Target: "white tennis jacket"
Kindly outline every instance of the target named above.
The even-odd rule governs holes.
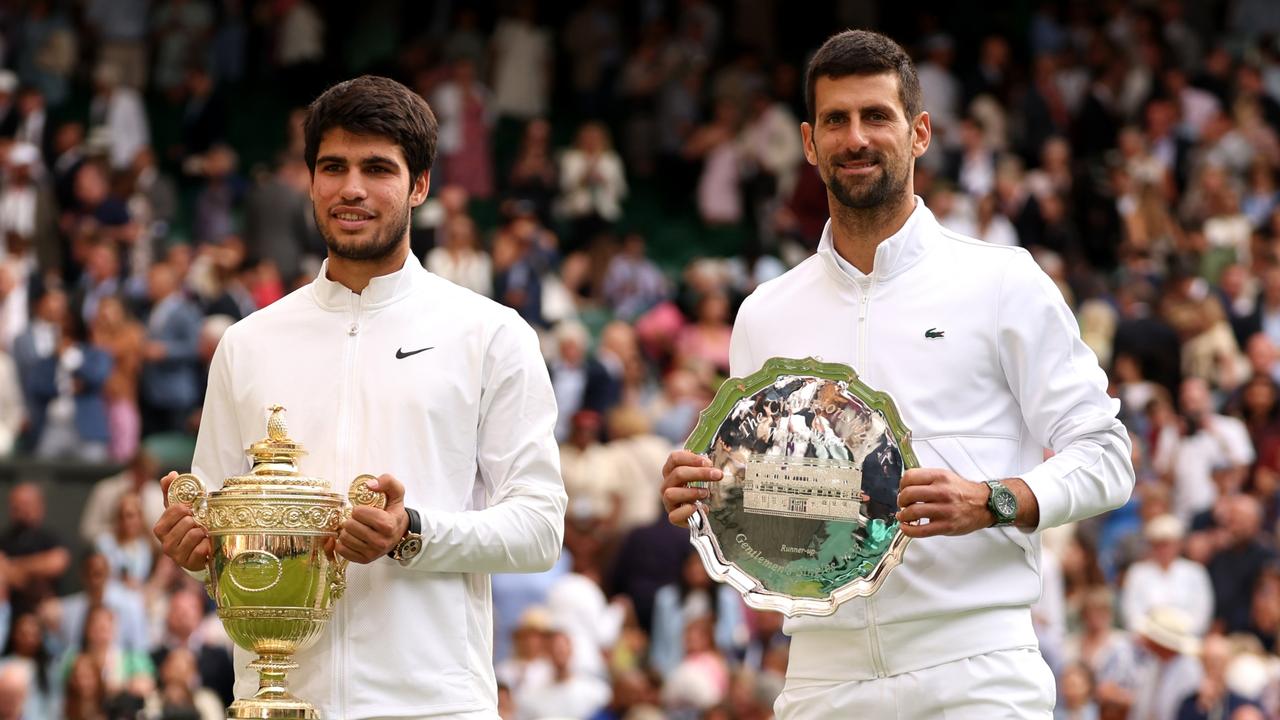
[[[901,229],[877,247],[872,273],[863,274],[833,251],[829,222],[815,254],[781,277],[761,285],[741,306],[731,340],[731,374],[746,377],[771,357],[815,357],[852,366],[869,387],[890,393],[911,433],[911,444],[922,466],[948,468],[973,482],[1021,476],[1039,502],[1041,529],[1085,518],[1125,503],[1134,483],[1127,432],[1115,417],[1120,403],[1107,396],[1107,380],[1057,288],[1023,249],[989,245],[945,230],[917,197],[915,210]],[[819,681],[864,680],[915,670],[990,651],[1037,645],[1028,607],[1041,595],[1039,535],[1010,528],[991,528],[960,537],[936,537],[910,541],[903,565],[891,571],[877,595],[844,603],[831,618],[790,618],[783,629],[793,637],[788,678]]]
[[[421,511],[425,549],[408,569],[388,558],[347,568],[347,591],[315,646],[296,655],[301,667],[288,675],[293,693],[317,705],[325,718],[457,716],[477,712],[496,717],[496,686],[492,663],[492,616],[489,573],[543,571],[560,556],[566,500],[553,433],[557,407],[534,331],[511,310],[427,272],[411,256],[400,271],[374,279],[360,295],[326,278],[327,262],[314,282],[229,328],[213,359],[193,465],[195,473],[213,488],[249,468],[243,449],[265,437],[266,407],[277,403],[286,407],[290,436],[310,453],[299,462],[302,473],[323,478],[342,494],[360,473],[391,473],[406,486],[406,505]],[[252,696],[257,674],[243,667],[253,656],[237,648],[237,697]]]

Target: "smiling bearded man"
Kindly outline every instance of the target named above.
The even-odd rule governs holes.
[[[1097,515],[1126,502],[1134,483],[1127,432],[1116,418],[1119,403],[1107,396],[1107,380],[1055,285],[1022,248],[996,247],[943,229],[913,189],[914,162],[930,145],[931,127],[912,60],[893,40],[873,32],[849,31],[830,38],[813,57],[806,75],[807,120],[800,129],[808,162],[817,166],[827,188],[830,219],[815,254],[782,276],[761,285],[743,302],[734,326],[730,348],[732,376],[747,377],[773,357],[817,357],[851,366],[869,386],[893,396],[922,467],[902,472],[899,487],[891,487],[902,459],[875,452],[862,467],[872,502],[889,503],[910,543],[899,566],[873,596],[846,601],[829,617],[789,617],[783,629],[791,638],[786,684],[774,707],[779,720],[890,717],[906,720],[1012,718],[1050,720],[1054,708],[1055,678],[1039,653],[1030,607],[1041,595],[1039,530]],[[663,501],[673,523],[684,524],[709,492],[688,483],[720,480],[721,472],[700,455],[677,450],[664,466]]]

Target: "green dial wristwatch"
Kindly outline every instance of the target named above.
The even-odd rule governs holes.
[[[1012,526],[1016,521],[1018,509],[1017,499],[1013,492],[1000,480],[991,480],[986,482],[990,490],[987,506],[995,517],[994,527],[1003,527]]]

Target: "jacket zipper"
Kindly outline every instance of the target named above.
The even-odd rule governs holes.
[[[877,678],[885,678],[887,674],[878,636],[877,624],[872,597],[866,597],[865,604],[867,617],[868,637],[871,653],[872,665]]]
[[[344,350],[341,393],[339,401],[339,429],[336,452],[337,464],[341,471],[339,478],[348,478],[351,474],[347,466],[352,398],[355,378],[356,353],[359,339],[362,295],[355,294],[351,300],[352,314],[347,329],[347,342]],[[339,718],[348,716],[345,681],[347,676],[346,661],[349,651],[349,638],[346,629],[350,622],[348,608],[350,602],[340,602],[339,616],[341,620],[341,627],[332,630],[340,651],[335,653],[334,670],[334,684],[338,698],[336,705]]]
[[[866,284],[858,283],[861,293],[857,328],[858,340],[858,349],[856,357],[858,373],[865,383],[868,366],[868,335],[868,321],[870,300],[876,284],[875,276],[872,276]],[[867,620],[868,634],[872,664],[877,678],[883,678],[887,676],[878,635],[873,599],[869,597],[864,599]]]

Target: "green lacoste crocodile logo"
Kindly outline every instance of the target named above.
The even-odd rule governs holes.
[[[931,328],[926,330],[924,334],[925,338],[932,339],[944,338],[945,331],[939,330],[935,328]]]

